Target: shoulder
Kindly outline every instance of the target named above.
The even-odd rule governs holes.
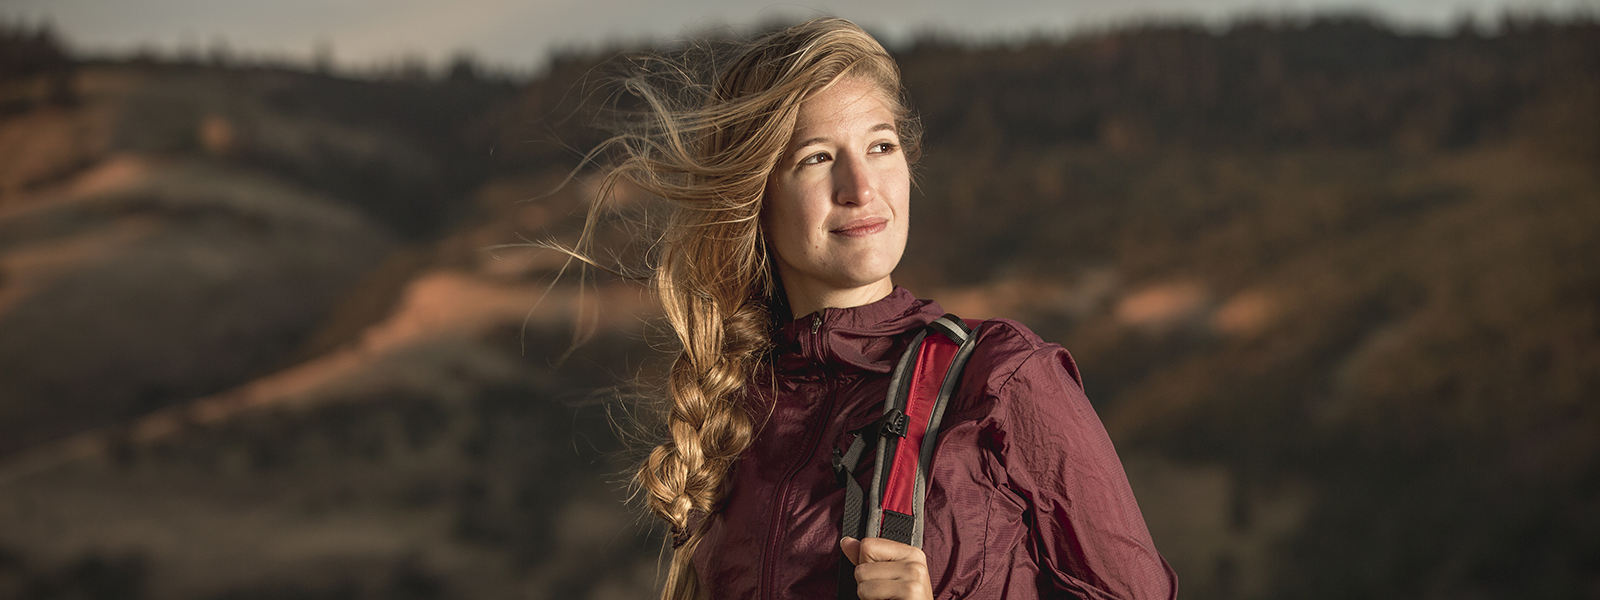
[[[989,383],[985,388],[992,390],[1002,388],[1018,375],[1030,375],[1041,369],[1052,371],[1058,369],[1081,389],[1082,381],[1075,362],[1068,351],[1058,344],[1047,342],[1020,322],[1009,319],[991,319],[982,322],[978,327],[978,341],[968,368],[978,367],[988,372]]]
[[[1027,406],[1043,402],[1057,403],[1064,399],[1067,404],[1088,403],[1083,396],[1081,376],[1071,354],[1060,345],[1046,341],[1021,323],[1008,319],[991,319],[980,323],[976,330],[978,338],[972,357],[963,370],[959,411],[974,416],[1018,411],[1031,412]]]

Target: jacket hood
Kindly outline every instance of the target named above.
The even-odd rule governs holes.
[[[848,308],[827,308],[796,319],[781,326],[773,337],[773,369],[780,374],[796,374],[824,368],[832,369],[851,368],[877,373],[890,373],[909,339],[903,333],[922,328],[945,313],[935,301],[917,299],[911,292],[897,285],[888,296],[871,304]]]

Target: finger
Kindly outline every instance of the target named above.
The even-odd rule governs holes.
[[[857,596],[863,600],[924,600],[932,597],[931,589],[924,582],[876,580],[859,584],[857,588]]]
[[[867,538],[860,541],[860,557],[862,562],[856,562],[856,564],[875,562],[908,561],[926,563],[925,555],[922,550],[910,545],[883,538]]]
[[[927,568],[923,563],[908,561],[892,561],[888,562],[870,562],[855,566],[854,575],[858,583],[870,581],[919,581],[929,579],[929,574]]]
[[[840,539],[840,547],[848,560],[854,565],[860,565],[860,553],[862,541],[846,536]]]

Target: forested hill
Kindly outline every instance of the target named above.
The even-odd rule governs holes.
[[[1128,30],[1066,42],[1040,41],[1014,47],[979,49],[935,43],[917,44],[901,57],[919,109],[935,139],[955,135],[976,115],[987,112],[1006,140],[1032,145],[1102,142],[1131,147],[1143,144],[1269,148],[1390,145],[1411,150],[1454,148],[1518,138],[1545,138],[1556,149],[1593,153],[1600,141],[1552,122],[1584,112],[1583,85],[1600,66],[1591,25],[1509,21],[1491,38],[1468,28],[1449,36],[1403,35],[1364,19],[1323,19],[1297,26],[1239,23],[1219,35],[1200,28],[1164,27]],[[1544,119],[1527,120],[1535,111],[1557,111]]]
[[[1242,22],[1219,31],[1169,24],[987,47],[925,39],[896,52],[926,137],[913,198],[913,239],[895,280],[966,318],[1016,317],[1071,350],[1124,462],[1158,546],[1179,572],[1185,598],[1591,598],[1600,579],[1600,319],[1600,24],[1511,18],[1488,33],[1417,34],[1352,17],[1290,22]],[[562,54],[534,81],[511,81],[465,59],[438,73],[412,65],[350,78],[322,67],[248,62],[222,54],[177,58],[76,56],[43,31],[0,28],[0,598],[615,598],[648,596],[661,537],[621,503],[630,455],[613,425],[626,412],[610,385],[661,367],[639,287],[603,277],[581,294],[574,277],[546,290],[562,262],[548,254],[486,247],[575,231],[587,181],[558,185],[604,133],[592,125],[618,52]]]
[[[1095,176],[1074,176],[1048,167],[1051,153],[1090,150],[1121,164],[1136,164],[1184,153],[1198,158],[1223,153],[1272,154],[1327,151],[1386,152],[1395,157],[1453,153],[1486,146],[1518,146],[1552,159],[1600,164],[1600,93],[1595,87],[1600,65],[1595,26],[1508,22],[1502,35],[1486,38],[1468,31],[1449,37],[1401,35],[1369,20],[1324,20],[1297,26],[1240,25],[1219,36],[1202,29],[1160,28],[1127,31],[1067,42],[1039,42],[1015,48],[974,49],[938,44],[919,44],[900,58],[914,102],[928,133],[931,161],[923,173],[962,177],[922,188],[935,203],[947,196],[962,212],[948,222],[1003,239],[1015,239],[1017,215],[1100,194]],[[1036,260],[1111,259],[1106,227],[1053,229],[1058,243],[1087,242],[1055,253],[1033,253]],[[965,257],[986,263],[995,257],[942,244],[922,251],[952,250],[930,264],[942,267]],[[975,178],[998,170],[1008,171],[979,185]],[[1027,205],[998,211],[995,201]]]

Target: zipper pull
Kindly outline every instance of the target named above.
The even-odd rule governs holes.
[[[819,332],[822,324],[822,317],[820,313],[814,315],[813,320],[811,326],[811,333],[815,334]]]

